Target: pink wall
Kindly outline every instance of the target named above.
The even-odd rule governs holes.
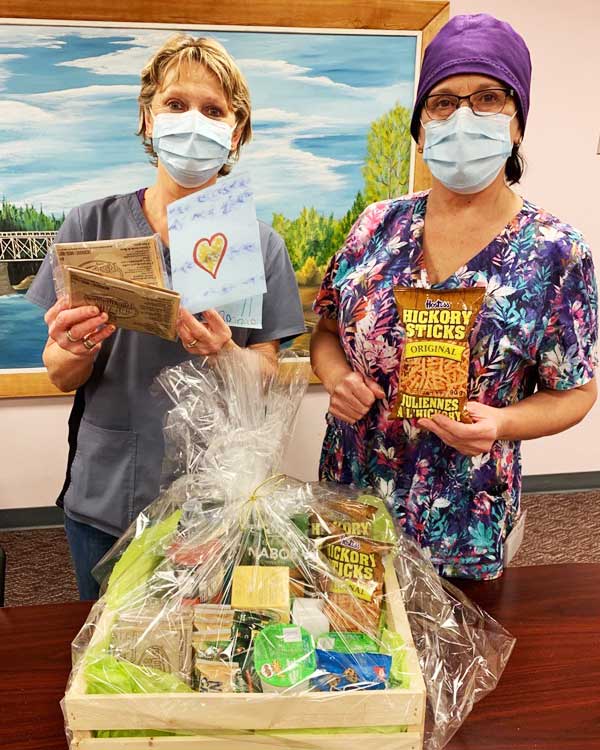
[[[600,99],[598,92],[600,85],[600,3],[596,0],[558,0],[554,3],[543,0],[456,0],[451,3],[451,14],[487,12],[511,23],[524,38],[530,49],[533,66],[533,78],[530,112],[523,146],[528,165],[520,192],[583,231],[595,254],[596,264],[600,268],[600,155],[596,154],[600,133]]]
[[[453,0],[451,4],[451,14],[487,12],[511,23],[527,42],[532,56],[533,74],[531,105],[523,148],[529,166],[518,192],[581,230],[592,248],[598,276],[600,278],[600,155],[596,154],[600,133],[600,41],[600,2],[596,0],[557,0],[553,3],[546,0]],[[535,474],[587,471],[600,471],[600,403],[593,410],[582,424],[561,435],[529,442],[523,447],[525,472]]]
[[[452,14],[488,12],[510,22],[523,35],[531,49],[534,71],[531,109],[524,146],[529,165],[522,187],[522,193],[583,231],[594,251],[596,266],[600,270],[600,157],[596,152],[600,131],[600,98],[597,93],[600,85],[600,2],[596,0],[483,0],[457,0],[451,4]],[[62,482],[67,451],[65,438],[69,399],[0,400],[0,420],[4,436],[0,477],[0,508],[52,504]],[[600,405],[597,405],[584,423],[561,435],[524,444],[524,468],[527,475],[600,470]],[[327,399],[321,387],[311,387],[302,407],[298,427],[286,458],[285,470],[306,480],[315,477]]]

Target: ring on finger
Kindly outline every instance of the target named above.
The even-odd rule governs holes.
[[[196,346],[198,344],[198,340],[196,339],[192,339],[194,340],[189,341],[187,345],[188,348],[192,348]]]
[[[88,335],[83,337],[82,341],[85,348],[89,351],[91,351],[96,345],[96,344]]]
[[[67,339],[72,343],[77,343],[82,340],[74,337],[73,336],[70,328],[66,332]]]

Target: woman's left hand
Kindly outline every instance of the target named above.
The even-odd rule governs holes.
[[[184,347],[189,353],[199,355],[214,355],[230,344],[232,340],[232,333],[230,328],[224,321],[215,309],[208,309],[202,313],[204,322],[199,322],[186,308],[181,308],[177,324],[177,331]]]
[[[464,455],[473,456],[489,452],[493,444],[501,435],[502,416],[503,409],[488,406],[478,402],[468,402],[466,407],[473,420],[472,424],[458,422],[440,414],[435,415],[430,419],[425,418],[417,420],[420,428],[430,430],[446,443]]]

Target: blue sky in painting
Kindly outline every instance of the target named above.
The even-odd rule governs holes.
[[[26,26],[1,25],[0,36],[0,191],[10,202],[42,205],[45,211],[61,212],[87,200],[151,184],[154,175],[136,136],[139,71],[156,48],[170,35],[168,29]],[[409,108],[412,102],[416,43],[415,36],[331,35],[191,30],[194,35],[206,34],[218,38],[235,57],[248,80],[252,96],[255,137],[244,151],[240,165],[252,173],[260,217],[268,221],[275,210],[293,218],[305,204],[339,216],[349,207],[362,182],[361,168],[365,153],[365,138],[370,122],[399,102]]]

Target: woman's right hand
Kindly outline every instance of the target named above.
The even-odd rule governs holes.
[[[60,348],[77,357],[88,359],[96,354],[99,350],[103,341],[115,332],[114,325],[105,325],[108,318],[107,313],[101,313],[97,307],[89,306],[70,308],[66,300],[60,299],[45,314],[45,321],[48,326],[49,336]]]
[[[330,400],[329,411],[333,416],[350,424],[354,424],[368,412],[376,399],[385,398],[385,392],[375,381],[354,371],[350,370],[341,375],[330,392]]]

